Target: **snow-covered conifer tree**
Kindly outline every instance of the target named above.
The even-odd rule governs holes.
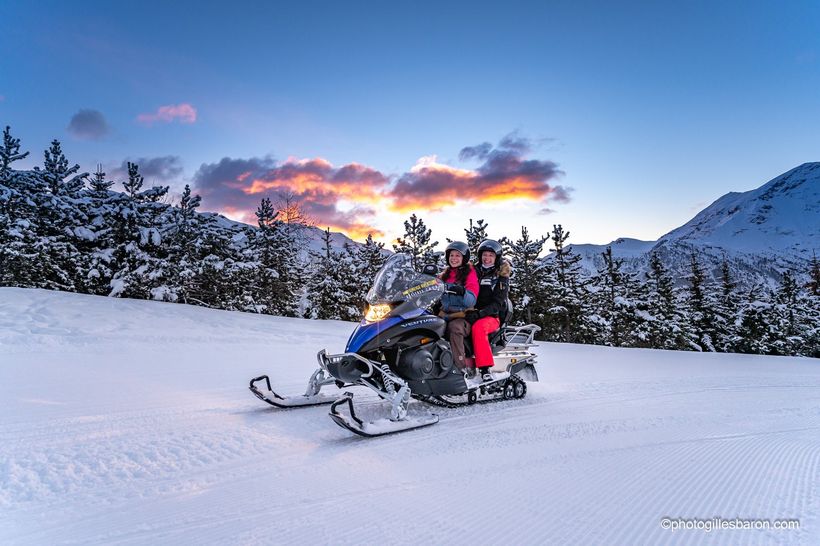
[[[684,308],[678,300],[674,285],[674,280],[657,253],[652,253],[650,257],[650,268],[646,273],[647,281],[644,288],[646,300],[649,306],[648,312],[652,318],[648,324],[650,343],[653,348],[683,350],[700,349],[692,332]]]
[[[314,256],[317,264],[310,282],[308,294],[309,308],[307,315],[312,318],[323,319],[342,320],[347,314],[347,308],[350,304],[351,294],[345,290],[342,271],[345,267],[340,254],[333,251],[331,245],[331,233],[328,227],[323,234],[324,250],[321,254]]]
[[[688,302],[690,319],[698,340],[699,346],[706,351],[715,351],[715,342],[718,332],[716,321],[715,305],[711,288],[707,283],[706,273],[694,252],[690,257],[690,269],[688,293]]]
[[[547,265],[539,258],[548,237],[530,238],[527,227],[521,226],[521,236],[518,240],[508,243],[506,252],[512,263],[515,272],[510,283],[510,298],[513,303],[518,322],[530,323],[542,320],[546,310],[545,291],[545,283],[548,272]]]
[[[13,162],[26,158],[29,154],[29,152],[20,153],[20,139],[11,136],[10,126],[6,126],[3,133],[3,142],[0,146],[0,184],[5,181],[10,173],[10,167]]]
[[[602,254],[604,264],[591,283],[594,288],[593,297],[598,316],[603,318],[603,339],[606,344],[614,346],[650,346],[650,340],[648,306],[639,293],[636,275],[622,271],[623,260],[614,258],[612,254],[612,249],[609,245]]]
[[[594,312],[589,296],[588,286],[591,281],[583,274],[580,264],[581,257],[565,245],[570,233],[564,231],[562,225],[553,225],[551,236],[553,247],[552,252],[548,257],[552,262],[552,278],[547,279],[545,300],[549,303],[542,327],[544,338],[553,341],[585,343],[593,343],[601,339],[600,333],[604,323],[603,319]]]
[[[771,324],[773,310],[773,306],[768,293],[762,285],[756,284],[749,291],[742,302],[736,332],[736,342],[734,348],[738,352],[754,354],[772,354],[772,341],[776,336]]]
[[[386,260],[384,253],[384,243],[377,242],[373,239],[372,234],[368,234],[366,241],[355,250],[354,264],[357,280],[355,287],[353,296],[354,304],[359,310],[364,309],[365,303],[365,296],[372,285],[376,274],[383,266]]]
[[[410,218],[404,222],[405,231],[404,238],[397,238],[397,243],[393,245],[394,251],[398,253],[408,253],[412,258],[412,263],[414,268],[420,271],[425,264],[432,263],[436,263],[435,253],[434,249],[438,245],[438,241],[430,242],[432,231],[427,228],[423,220],[412,214]]]
[[[469,227],[465,229],[466,244],[470,250],[474,262],[478,263],[480,257],[477,256],[477,251],[481,242],[488,238],[487,231],[488,226],[483,219],[478,219],[474,225],[473,219],[469,219]]]

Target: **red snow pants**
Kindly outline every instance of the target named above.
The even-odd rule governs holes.
[[[472,326],[471,334],[476,365],[476,367],[491,367],[494,363],[493,357],[488,338],[489,334],[498,330],[500,323],[497,317],[488,316],[477,320]]]

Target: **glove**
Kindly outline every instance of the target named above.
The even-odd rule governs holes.
[[[465,294],[465,290],[464,286],[458,284],[452,283],[446,283],[446,292],[453,294],[462,296]]]
[[[471,325],[481,318],[481,312],[474,309],[472,309],[465,312],[465,318]]]

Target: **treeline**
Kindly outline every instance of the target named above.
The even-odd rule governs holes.
[[[113,183],[101,169],[91,175],[79,172],[79,165],[70,166],[56,139],[44,153],[44,165],[28,172],[11,169],[13,163],[28,156],[6,127],[0,149],[0,286],[53,289],[99,295],[187,303],[222,309],[311,318],[357,320],[364,305],[364,297],[375,274],[385,261],[383,245],[368,237],[367,243],[338,250],[331,248],[329,231],[325,231],[324,252],[308,253],[303,250],[307,242],[307,226],[296,205],[286,199],[279,208],[264,198],[256,212],[257,228],[234,223],[215,214],[197,212],[200,202],[187,185],[178,202],[170,204],[167,185],[146,188],[137,164],[129,163],[123,192],[112,191]]]
[[[201,200],[187,186],[177,202],[169,203],[168,186],[145,187],[138,165],[129,163],[123,192],[112,191],[113,183],[100,168],[94,174],[80,173],[78,165],[70,166],[56,139],[44,153],[44,165],[28,172],[13,170],[12,163],[26,157],[7,126],[0,149],[0,286],[43,288],[109,296],[150,299],[269,314],[324,319],[360,320],[368,290],[387,253],[371,236],[364,244],[334,249],[327,229],[321,251],[306,251],[309,226],[297,204],[286,198],[278,204],[264,198],[256,212],[257,227],[228,222],[216,214],[197,212]],[[532,238],[524,227],[518,239],[500,238],[514,271],[510,289],[517,323],[538,323],[542,340],[620,346],[820,357],[820,266],[815,258],[809,272],[784,272],[780,286],[774,289],[761,285],[741,290],[727,262],[715,282],[693,254],[690,274],[683,286],[677,286],[667,268],[656,255],[645,273],[626,272],[608,248],[603,255],[603,267],[593,276],[581,269],[580,257],[565,245],[570,234],[557,224],[548,237]],[[392,250],[411,254],[418,268],[431,261],[443,266],[442,253],[423,221],[413,214],[404,224],[405,233]],[[470,222],[463,235],[473,252],[488,233],[485,221]],[[810,283],[797,282],[808,273]]]
[[[623,261],[613,257],[610,246],[602,254],[603,266],[592,276],[580,265],[582,257],[566,245],[570,233],[555,224],[549,236],[533,238],[524,226],[518,239],[500,238],[506,256],[513,266],[511,297],[515,308],[514,321],[519,324],[534,323],[541,327],[539,339],[558,342],[586,343],[626,347],[820,357],[820,263],[815,256],[808,273],[809,283],[798,282],[795,272],[785,271],[777,288],[757,284],[742,290],[727,261],[723,262],[719,278],[714,281],[694,254],[690,256],[690,273],[683,284],[677,283],[658,255],[651,256],[648,270],[644,273],[628,272],[623,269]],[[430,243],[430,230],[426,230],[422,221],[413,216],[405,225],[405,237],[395,249],[421,256],[419,262],[434,260],[436,242]],[[487,238],[487,223],[470,221],[464,237],[474,257],[481,241]]]

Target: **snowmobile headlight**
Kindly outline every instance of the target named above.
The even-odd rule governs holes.
[[[365,321],[370,322],[377,322],[383,319],[391,310],[391,306],[388,304],[369,305],[365,314]]]

